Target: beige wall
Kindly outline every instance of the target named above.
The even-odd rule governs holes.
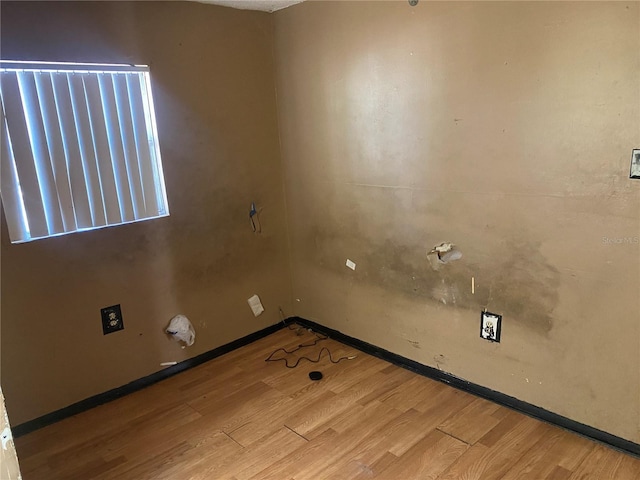
[[[414,9],[405,2],[309,2],[275,13],[275,44],[280,127],[291,237],[295,313],[412,359],[634,441],[639,442],[640,180],[628,180],[631,150],[640,146],[640,5],[636,2],[421,2]],[[462,259],[435,272],[428,264],[425,252],[444,240],[456,243],[464,254]],[[504,315],[501,344],[493,344],[479,338],[479,316],[483,308]],[[358,264],[354,272],[345,267],[347,257]],[[471,277],[476,278],[475,294],[471,293]]]
[[[160,362],[186,359],[278,321],[277,306],[400,354],[636,442],[640,441],[640,244],[640,182],[627,179],[631,149],[640,147],[640,5],[636,2],[469,2],[422,2],[414,9],[405,2],[307,2],[270,15],[183,2],[2,3],[2,58],[141,63],[150,64],[171,214],[170,218],[11,246],[2,219],[2,384],[13,426],[156,371]],[[178,312],[190,316],[198,332],[197,345],[183,350],[162,333],[167,321]],[[425,253],[442,240],[457,243],[465,257],[434,272]],[[479,340],[479,314],[483,308],[504,315],[502,344]],[[126,330],[102,337],[99,309],[120,302]],[[246,210],[252,200],[262,207],[263,235],[252,234]],[[268,311],[255,320],[245,302],[252,293],[260,294]],[[274,83],[278,86],[278,109],[284,171],[280,167]],[[287,240],[282,178],[286,188],[290,234]],[[343,265],[348,257],[358,264],[354,273]]]
[[[278,305],[290,314],[290,276],[288,269],[285,215],[277,129],[272,50],[272,20],[267,13],[247,12],[188,2],[42,2],[1,3],[2,58],[11,59],[137,63],[150,65],[159,132],[171,217],[16,245],[9,244],[4,218],[2,224],[2,385],[13,426],[162,369],[160,362],[182,361],[279,321]],[[196,345],[183,349],[162,332],[172,316],[181,313],[189,316],[197,332]],[[103,337],[100,308],[120,303],[126,329]],[[261,210],[263,234],[253,235],[247,213],[253,200]],[[255,319],[245,300],[255,293],[260,295],[267,311]]]

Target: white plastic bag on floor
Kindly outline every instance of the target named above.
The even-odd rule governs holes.
[[[193,345],[195,338],[195,331],[191,323],[187,317],[183,315],[175,315],[170,322],[170,323],[165,332],[172,335],[174,339],[185,342],[187,346]]]

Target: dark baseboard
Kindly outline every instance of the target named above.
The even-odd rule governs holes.
[[[273,325],[170,367],[122,386],[91,397],[61,409],[13,427],[13,434],[16,438],[46,426],[134,392],[201,364],[274,333],[290,323],[296,323],[328,336],[340,342],[401,367],[512,409],[594,440],[633,455],[640,456],[640,445],[622,438],[578,422],[502,393],[473,383],[437,369],[419,363],[317,323],[298,317],[290,317],[286,321]]]
[[[279,323],[265,328],[261,330],[204,353],[122,386],[91,397],[37,418],[12,427],[13,436],[16,438],[95,407],[142,389],[191,368],[201,364],[267,336],[279,330],[285,326],[286,322]]]
[[[570,419],[510,396],[467,381],[432,367],[427,366],[388,351],[376,346],[313,322],[299,317],[291,317],[287,322],[296,323],[328,336],[333,339],[396,365],[433,379],[447,384],[453,387],[502,405],[522,413],[589,438],[630,454],[640,457],[640,445],[622,438]]]

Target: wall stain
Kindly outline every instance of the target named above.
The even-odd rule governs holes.
[[[315,226],[309,229],[307,235],[310,251],[303,253],[319,265],[341,276],[353,278],[355,273],[345,268],[341,254],[352,255],[358,266],[354,280],[392,290],[410,298],[418,298],[450,307],[479,311],[486,309],[503,315],[505,322],[516,322],[538,334],[547,336],[553,327],[553,312],[558,302],[559,272],[540,252],[541,243],[527,238],[513,236],[499,241],[490,247],[492,255],[482,258],[474,258],[466,254],[458,261],[445,265],[438,271],[432,270],[426,257],[427,250],[432,246],[385,239],[379,243],[363,235],[328,233]],[[452,239],[465,254],[464,244],[458,239]],[[475,277],[475,294],[471,293],[471,276]]]

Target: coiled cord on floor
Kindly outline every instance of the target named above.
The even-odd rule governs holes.
[[[334,360],[330,350],[326,347],[324,347],[320,350],[316,359],[306,356],[302,356],[296,359],[295,363],[290,364],[286,357],[272,358],[279,352],[284,352],[286,356],[296,352],[301,349],[317,345],[320,341],[327,340],[329,337],[325,335],[321,335],[315,332],[312,332],[316,338],[310,342],[300,344],[296,347],[290,350],[283,348],[276,349],[264,360],[267,362],[274,362],[281,361],[285,362],[286,367],[291,369],[297,367],[302,360],[306,360],[312,363],[317,363],[321,360],[322,354],[325,350],[328,354],[328,357],[331,363],[337,364],[343,360],[348,360],[356,358],[356,355],[348,356],[344,356]],[[297,334],[302,327],[290,328],[294,325],[290,325],[287,327],[291,330],[297,330]]]

